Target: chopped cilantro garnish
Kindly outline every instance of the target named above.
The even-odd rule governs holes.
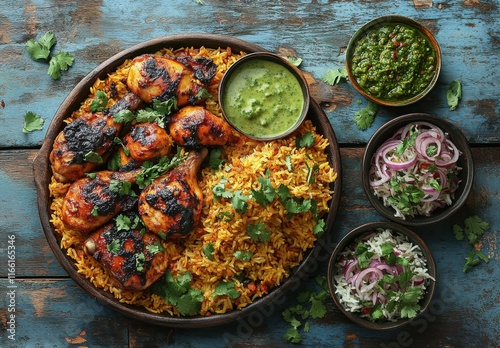
[[[245,214],[247,211],[248,207],[248,203],[246,201],[250,198],[247,196],[243,195],[241,190],[237,190],[236,192],[235,190],[233,197],[231,198],[232,206],[233,209],[240,214]]]
[[[213,294],[212,292],[212,297],[216,296],[227,295],[233,300],[238,298],[241,296],[240,292],[235,289],[235,286],[233,281],[227,282],[222,281],[217,285],[215,290]]]
[[[236,251],[234,254],[235,258],[239,260],[248,261],[252,258],[253,254],[252,252]]]
[[[121,248],[120,242],[118,239],[114,239],[111,243],[107,244],[107,249],[110,253],[117,254],[118,254]]]
[[[213,254],[215,250],[213,243],[208,243],[202,247],[202,249],[206,257],[210,260],[214,259],[213,258]]]
[[[233,195],[232,191],[228,190],[225,189],[225,185],[228,181],[227,179],[223,177],[219,182],[219,183],[212,188],[212,191],[214,195],[213,199],[216,201],[222,198],[231,198],[234,196]]]
[[[188,272],[181,274],[175,280],[169,269],[167,270],[162,278],[155,283],[152,288],[153,293],[163,298],[166,302],[171,304],[177,308],[181,315],[196,315],[201,308],[201,304],[204,299],[203,292],[199,289],[195,289],[191,288],[192,275]]]
[[[141,167],[142,171],[136,176],[136,182],[140,189],[144,188],[152,182],[152,181],[163,173],[179,165],[185,160],[186,156],[181,156],[179,148],[176,155],[171,158],[167,157],[161,157],[159,161],[156,163],[149,161],[144,162]]]
[[[97,153],[93,151],[89,151],[89,152],[85,154],[84,159],[87,162],[99,164],[103,163],[103,160],[101,156]]]
[[[132,183],[126,181],[120,180],[112,180],[111,179],[109,188],[111,192],[118,193],[119,196],[131,196],[135,197],[136,193],[132,190]]]
[[[257,179],[261,186],[259,190],[252,189],[252,196],[255,201],[262,206],[266,206],[274,200],[276,196],[276,191],[271,183],[270,179],[261,177]]]
[[[137,271],[142,272],[144,267],[145,257],[144,253],[140,252],[142,253],[139,253],[135,254],[136,263],[136,267]]]
[[[355,252],[355,254],[357,257],[360,268],[366,268],[369,264],[373,255],[373,252],[368,251],[368,246],[364,243],[360,242],[357,246]]]
[[[136,116],[135,115],[131,110],[127,109],[124,109],[117,112],[113,115],[113,118],[114,122],[119,123],[129,123],[135,120]]]
[[[41,130],[43,129],[44,121],[39,115],[33,112],[29,111],[24,115],[23,133],[29,133],[37,130]]]
[[[96,93],[95,98],[91,103],[89,107],[90,112],[103,111],[106,107],[109,99],[105,92],[100,90],[99,89]]]
[[[93,217],[97,217],[99,214],[98,206],[96,205],[94,205],[92,209],[91,214]]]
[[[262,221],[255,224],[249,224],[247,227],[247,232],[248,234],[254,242],[260,241],[264,242],[268,242],[270,239],[270,232],[265,226],[263,222]]]
[[[305,134],[301,136],[296,138],[296,147],[299,148],[308,148],[313,146],[315,141],[315,139],[314,135],[310,132],[306,132]]]
[[[222,157],[222,148],[215,148],[210,151],[209,156],[209,164],[212,169],[212,170],[216,171],[220,169],[222,165],[225,161]]]
[[[157,253],[165,250],[163,246],[160,242],[156,242],[152,245],[147,245],[146,248],[150,253],[154,255],[155,254]]]

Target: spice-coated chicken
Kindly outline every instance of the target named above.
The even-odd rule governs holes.
[[[216,65],[210,60],[203,58],[195,60],[186,57],[179,61],[172,57],[149,54],[145,54],[137,57],[133,59],[127,78],[127,85],[129,89],[147,103],[151,103],[155,99],[161,101],[165,101],[175,97],[177,101],[177,106],[181,107],[189,104],[194,105],[204,100],[198,97],[198,93],[207,87],[208,83],[216,73]]]
[[[142,102],[138,97],[131,93],[128,93],[111,108],[102,112],[87,112],[77,119],[66,126],[58,135],[55,139],[53,144],[53,148],[50,154],[50,160],[55,179],[61,182],[73,181],[83,177],[87,173],[92,171],[101,164],[100,159],[105,159],[114,147],[114,140],[118,135],[122,128],[122,124],[114,122],[113,115],[119,111],[125,109],[134,110],[138,108]],[[89,154],[93,154],[94,158],[89,158]]]
[[[67,192],[64,198],[61,210],[62,214],[61,219],[67,227],[82,233],[86,233],[95,230],[112,219],[117,214],[122,211],[131,209],[137,202],[137,198],[131,189],[131,184],[135,183],[136,177],[140,170],[135,170],[130,172],[122,172],[102,171],[95,173],[95,177],[84,177],[72,183]]]
[[[165,129],[161,127],[156,123],[141,123],[133,126],[130,132],[125,135],[123,142],[124,146],[128,149],[130,157],[136,161],[141,162],[158,158],[169,154],[172,144],[172,140]]]
[[[223,119],[213,114],[201,106],[185,106],[170,117],[169,124],[169,131],[172,138],[176,145],[192,147],[225,145],[230,142],[234,142],[238,139],[233,135],[232,129],[228,123]]]
[[[197,178],[198,171],[208,152],[205,147],[198,151],[191,151],[186,159],[182,164],[160,177],[154,180],[152,184],[145,188],[140,195],[138,205],[139,213],[147,229],[163,237],[171,237],[184,236],[191,232],[197,225],[201,216],[203,195],[198,185]]]
[[[159,237],[152,233],[143,231],[139,228],[131,227],[123,227],[121,224],[119,229],[114,221],[91,234],[84,243],[84,250],[86,254],[92,257],[100,263],[103,267],[109,271],[114,278],[116,285],[123,289],[138,290],[143,290],[147,288],[155,282],[162,276],[166,269],[168,259]],[[136,222],[132,213],[131,216],[127,216],[132,226]]]

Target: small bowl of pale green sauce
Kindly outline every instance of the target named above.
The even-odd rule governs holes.
[[[219,88],[219,101],[223,115],[227,122],[239,132],[251,138],[259,140],[272,140],[284,137],[294,132],[302,123],[308,113],[310,95],[307,83],[300,70],[285,59],[275,54],[266,52],[259,52],[246,55],[241,58],[231,65],[222,78]]]
[[[404,106],[417,102],[423,98],[432,90],[438,79],[441,67],[441,54],[439,45],[432,33],[424,26],[418,22],[407,17],[396,15],[388,15],[377,18],[366,23],[352,36],[346,51],[346,66],[349,79],[356,90],[369,100],[380,105],[391,106]]]

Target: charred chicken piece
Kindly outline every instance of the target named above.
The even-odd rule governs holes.
[[[133,59],[127,78],[127,85],[129,89],[147,103],[151,103],[155,99],[161,101],[165,101],[173,97],[177,98],[177,106],[180,107],[190,104],[195,105],[203,100],[197,96],[202,89],[206,88],[208,83],[215,74],[216,67],[212,61],[206,60],[204,64],[186,65],[171,57],[149,54],[145,54],[137,57]]]
[[[129,133],[123,138],[123,143],[129,151],[131,158],[139,162],[155,159],[169,154],[172,144],[172,140],[165,129],[161,128],[157,123],[143,123],[134,125]]]
[[[201,106],[185,106],[170,117],[169,124],[169,131],[174,143],[180,146],[196,147],[203,146],[211,146],[224,145],[230,142],[235,142],[237,139],[233,134],[231,126],[223,119],[213,114]]]
[[[131,229],[119,230],[114,222],[112,222],[91,234],[86,240],[84,244],[84,249],[85,253],[99,262],[114,278],[116,285],[123,289],[138,290],[143,290],[149,287],[162,276],[166,269],[168,258],[166,252],[162,246],[160,238],[154,234],[149,232],[141,233],[140,229]],[[134,221],[132,216],[131,220]]]
[[[118,135],[122,128],[122,124],[114,122],[113,115],[122,109],[136,110],[142,102],[139,98],[132,94],[127,94],[112,107],[108,110],[103,112],[87,112],[77,119],[66,126],[58,135],[54,140],[53,147],[49,157],[56,180],[63,182],[73,181],[83,177],[87,173],[92,171],[100,165],[100,161],[87,159],[88,154],[99,155],[103,160],[107,157],[114,147],[114,138]]]
[[[82,178],[72,183],[66,194],[61,208],[62,214],[61,219],[67,227],[82,233],[88,233],[98,228],[112,219],[115,215],[124,210],[130,210],[137,202],[137,198],[134,193],[131,196],[131,184],[135,183],[136,177],[141,169],[128,172],[121,172],[103,171],[95,173],[95,178],[88,177]]]
[[[201,214],[203,196],[201,190],[198,185],[197,178],[198,171],[208,152],[205,147],[198,151],[191,151],[186,159],[182,164],[156,179],[140,193],[138,205],[141,217],[147,229],[163,237],[180,237],[185,236],[193,230],[199,222]]]

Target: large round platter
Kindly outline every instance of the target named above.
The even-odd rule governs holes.
[[[95,287],[82,275],[78,274],[73,260],[66,255],[66,251],[60,248],[60,239],[50,221],[50,205],[51,199],[48,188],[52,173],[50,167],[49,156],[55,137],[63,128],[65,119],[88,97],[89,89],[98,78],[103,79],[126,60],[145,53],[154,53],[165,47],[173,48],[192,47],[222,48],[231,47],[233,52],[243,51],[249,53],[267,50],[254,44],[238,39],[221,35],[199,34],[180,34],[155,39],[139,44],[121,52],[110,58],[89,73],[69,94],[57,111],[49,127],[41,148],[34,160],[34,175],[38,198],[38,205],[41,221],[46,238],[56,258],[72,279],[90,295],[111,308],[129,317],[155,324],[173,327],[206,327],[231,322],[248,316],[259,311],[261,316],[271,315],[274,303],[283,301],[287,292],[294,289],[313,271],[318,267],[318,263],[328,260],[328,239],[338,208],[341,190],[341,169],[340,154],[335,134],[326,116],[318,104],[311,100],[308,117],[316,127],[318,133],[323,134],[329,141],[330,146],[326,150],[332,167],[338,175],[333,185],[334,193],[329,204],[330,210],[326,219],[326,233],[305,256],[300,265],[291,270],[290,276],[268,294],[241,310],[236,310],[223,314],[214,314],[210,316],[176,317],[166,314],[154,314],[143,308],[119,302],[112,294]]]

